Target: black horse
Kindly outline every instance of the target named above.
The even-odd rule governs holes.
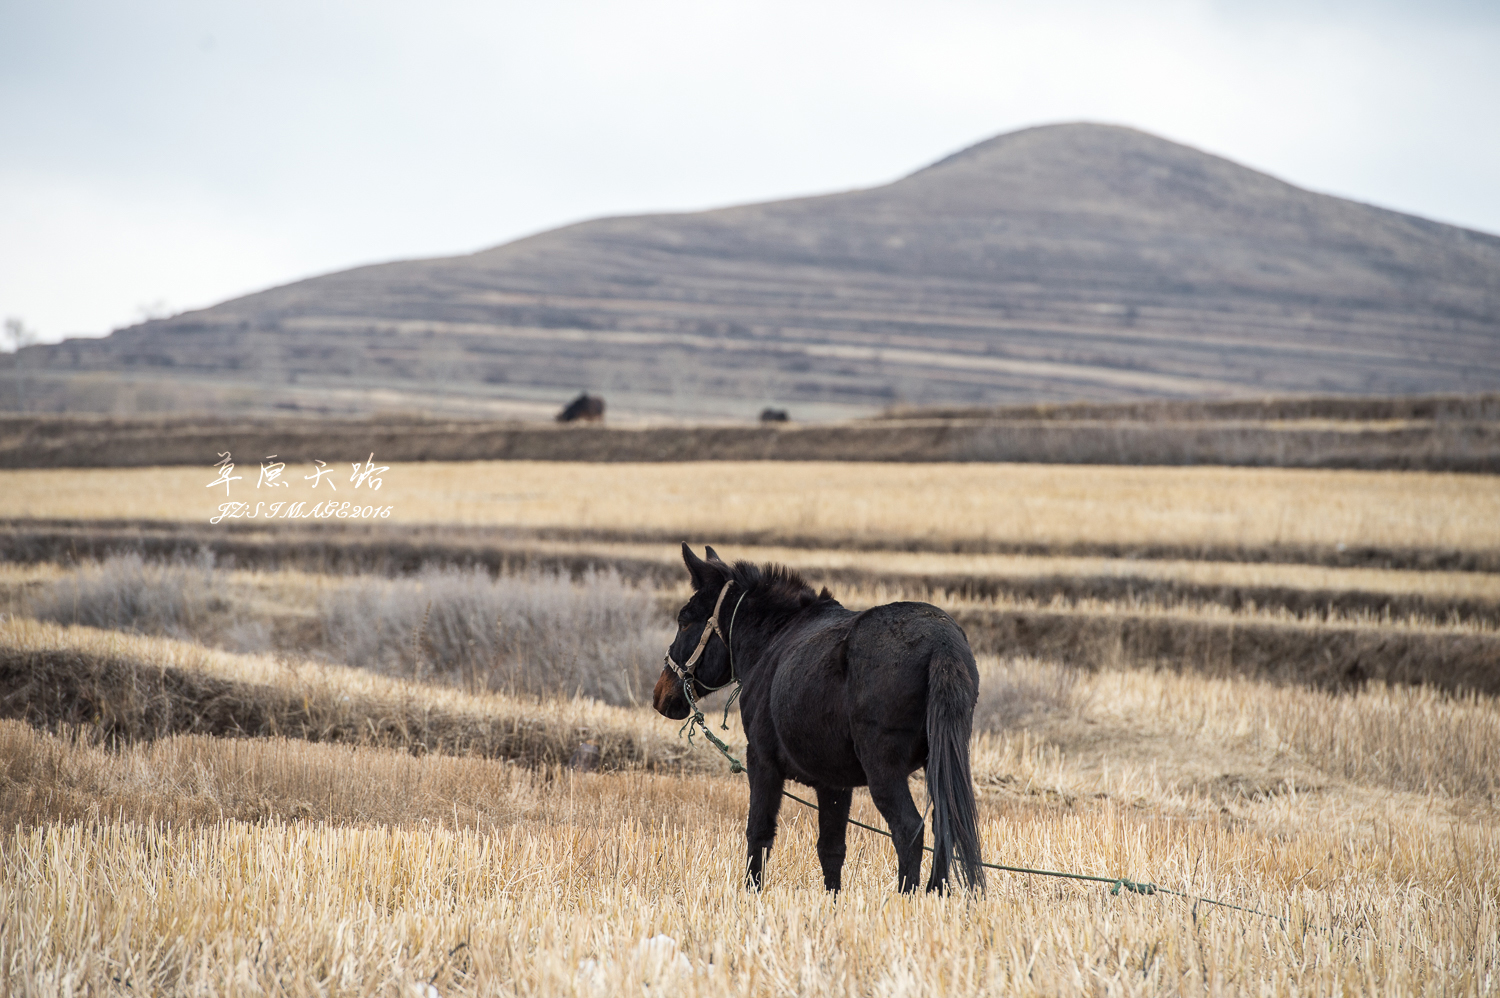
[[[897,852],[899,888],[914,891],[920,875],[925,823],[908,789],[908,775],[925,765],[936,847],[927,890],[945,887],[953,859],[964,882],[979,889],[983,884],[968,747],[978,682],[976,665],[962,629],[942,610],[924,603],[893,603],[856,613],[844,608],[826,589],[816,594],[799,576],[782,566],[723,563],[710,546],[703,561],[684,543],[683,554],[695,593],[678,615],[679,630],[654,691],[654,708],[678,721],[690,715],[682,683],[691,678],[694,699],[737,680],[741,685],[740,712],[748,740],[746,763],[750,782],[747,885],[757,890],[775,833],[784,782],[789,778],[813,787],[819,806],[818,852],[826,889],[839,890],[852,788],[865,785],[890,828]]]

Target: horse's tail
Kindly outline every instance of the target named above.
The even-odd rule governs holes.
[[[927,790],[933,813],[934,857],[928,890],[945,886],[951,860],[956,857],[960,877],[971,887],[982,890],[985,884],[970,767],[969,744],[978,689],[978,671],[966,643],[960,638],[936,648],[929,661],[926,729],[928,742],[926,770]]]

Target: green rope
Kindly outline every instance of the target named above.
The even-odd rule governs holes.
[[[1203,896],[1199,896],[1167,888],[1148,882],[1137,882],[1121,877],[1107,877],[1004,865],[1000,864],[981,862],[979,866],[1005,872],[1062,878],[1111,884],[1111,895],[1119,895],[1122,889],[1140,895],[1168,894],[1278,920],[1286,925],[1286,919],[1281,916]],[[850,818],[849,823],[893,839],[890,832]],[[819,810],[816,805],[784,790],[783,795],[815,810]],[[934,852],[933,848],[924,844],[924,852]]]
[[[691,714],[679,731],[680,738],[686,730],[689,745],[691,745],[694,727],[700,727],[707,738],[731,764],[731,773],[738,774],[746,771],[743,763],[730,754],[727,745],[712,732],[691,692],[692,682],[685,680],[682,684],[683,693],[691,709]],[[726,706],[725,724],[727,725],[727,708]]]
[[[1206,903],[1263,917],[1275,919],[1284,927],[1289,923],[1285,917],[1216,899],[1167,888],[1148,882],[1138,882],[1122,877],[1109,877],[1038,869],[982,862],[979,866],[999,871],[1026,875],[1043,876],[1111,884],[1110,895],[1118,896],[1122,890],[1141,895],[1165,894],[1184,898],[1199,903]],[[689,688],[691,684],[684,682],[683,691],[692,711],[679,733],[680,738],[684,730],[691,745],[694,726],[698,726],[730,764],[731,772],[737,774],[746,772],[744,764],[730,753],[726,744],[712,733],[694,699]],[[892,839],[890,832],[851,818],[846,819],[847,823]],[[783,789],[782,795],[815,810],[819,810],[817,805]],[[924,844],[923,851],[934,852],[933,848]],[[737,687],[730,700],[739,693],[741,687]],[[726,704],[725,720],[727,726],[728,708]]]

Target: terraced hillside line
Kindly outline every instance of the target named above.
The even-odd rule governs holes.
[[[1470,395],[1388,396],[1298,396],[1221,399],[1156,399],[1116,402],[1081,402],[999,406],[893,406],[875,419],[988,419],[1004,421],[1055,420],[1118,420],[1168,422],[1258,421],[1262,422],[1313,421],[1333,422],[1500,421],[1500,393],[1479,393]]]
[[[835,594],[853,608],[896,599],[928,599],[946,608],[964,625],[976,650],[1008,656],[1028,655],[1085,668],[1174,668],[1216,675],[1248,675],[1336,690],[1376,680],[1400,684],[1427,684],[1441,689],[1500,692],[1500,633],[1487,624],[1394,619],[1369,615],[1296,618],[1286,611],[1236,611],[1220,606],[1112,603],[1083,598],[1070,605],[1059,600],[975,599],[882,578],[869,586],[835,585]],[[310,593],[338,588],[337,576],[320,575],[291,580],[283,594],[273,578],[246,576],[224,592],[233,594],[224,614],[234,619],[240,599],[265,626],[267,644],[298,656],[316,652],[338,655],[339,647],[324,647],[328,636]],[[667,620],[680,602],[680,568],[669,562],[640,563],[667,585],[660,597],[661,620]],[[5,603],[24,614],[28,603],[20,588],[48,584],[28,577],[4,588]],[[263,723],[252,718],[233,722],[245,728]],[[530,566],[567,567],[540,558]],[[818,585],[829,580],[815,572],[808,574]]]

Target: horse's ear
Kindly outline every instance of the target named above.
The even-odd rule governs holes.
[[[711,546],[705,545],[705,554],[708,561],[720,564],[726,564],[723,560]]]
[[[722,575],[715,565],[697,557],[687,543],[683,542],[682,546],[683,560],[690,574],[691,582],[695,591],[704,589],[723,579]]]

